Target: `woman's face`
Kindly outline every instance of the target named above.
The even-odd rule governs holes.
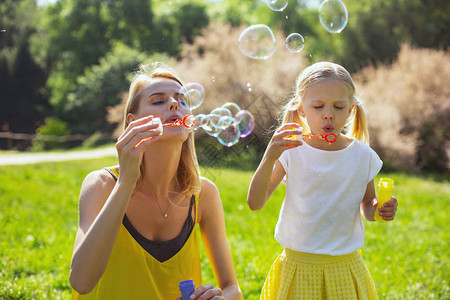
[[[147,116],[152,115],[156,118],[160,118],[162,124],[170,124],[178,120],[182,120],[184,116],[191,114],[189,106],[180,93],[182,86],[177,82],[170,79],[160,78],[148,83],[139,93],[139,104],[136,112],[127,116],[128,123],[134,120]],[[164,126],[163,134],[175,133],[183,133],[187,136],[189,130],[184,126]]]

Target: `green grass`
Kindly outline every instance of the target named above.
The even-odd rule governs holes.
[[[0,166],[0,233],[0,299],[69,299],[71,293],[68,277],[70,261],[77,223],[77,198],[82,181],[89,171],[116,164],[114,157],[94,160],[50,163],[21,166]],[[399,200],[399,209],[396,220],[392,223],[366,223],[366,240],[363,249],[363,255],[376,284],[380,299],[449,299],[449,246],[450,236],[448,226],[450,199],[450,185],[448,177],[430,177],[401,173],[381,174],[395,179],[395,194]],[[203,174],[213,180],[220,190],[225,212],[228,237],[239,282],[245,299],[257,299],[265,278],[274,259],[283,250],[272,236],[284,195],[284,186],[280,186],[263,210],[251,212],[246,204],[246,196],[252,173],[233,170],[202,169]],[[215,282],[207,260],[203,258],[204,283]]]

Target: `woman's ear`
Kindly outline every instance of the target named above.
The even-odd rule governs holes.
[[[135,118],[134,114],[130,113],[128,113],[126,118],[126,122],[128,126],[132,121],[136,120],[136,116]]]

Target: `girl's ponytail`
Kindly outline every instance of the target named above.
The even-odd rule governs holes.
[[[354,99],[354,105],[352,109],[351,115],[349,119],[349,130],[348,135],[361,141],[369,145],[369,135],[366,115],[364,110],[360,102],[356,99]]]
[[[283,107],[281,119],[281,124],[292,123],[296,123],[300,125],[303,129],[303,133],[307,133],[306,134],[310,132],[309,126],[308,126],[306,121],[302,118],[300,116],[298,112],[299,102],[295,99],[296,98],[292,99]]]

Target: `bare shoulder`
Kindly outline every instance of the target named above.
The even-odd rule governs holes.
[[[115,185],[115,180],[109,172],[103,169],[91,172],[87,175],[83,181],[80,193],[80,210],[82,206],[102,206],[113,189]]]
[[[201,177],[201,191],[200,191],[198,204],[199,210],[199,219],[200,221],[205,214],[209,215],[219,209],[221,210],[222,206],[219,191],[216,185],[210,180],[204,177]]]
[[[201,182],[201,190],[200,195],[203,194],[211,194],[218,193],[218,190],[215,184],[210,180],[204,177],[202,177],[200,178]]]

